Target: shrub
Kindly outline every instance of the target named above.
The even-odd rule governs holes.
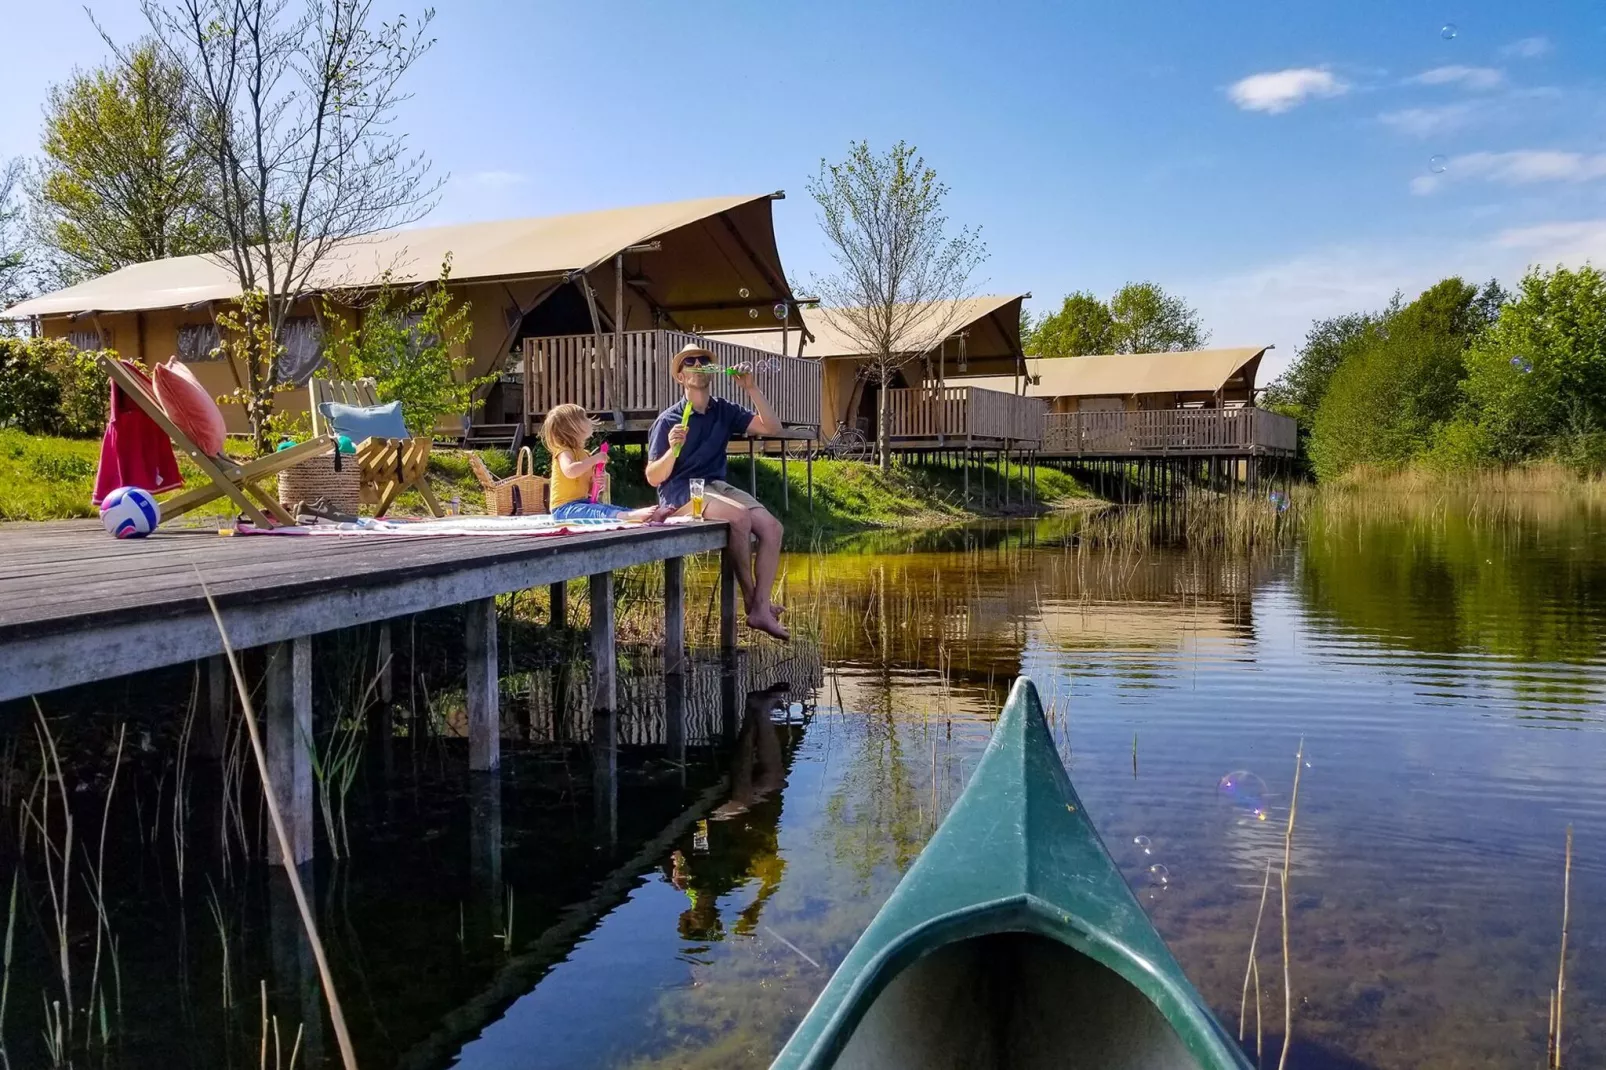
[[[30,434],[44,434],[71,437],[95,437],[103,432],[107,415],[108,393],[107,377],[95,360],[96,353],[81,353],[64,340],[36,338],[0,338],[0,426],[11,426]]]

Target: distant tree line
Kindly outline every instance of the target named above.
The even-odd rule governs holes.
[[[1135,282],[1124,285],[1106,302],[1090,292],[1076,292],[1065,297],[1059,309],[1035,319],[1022,311],[1022,337],[1029,355],[1052,358],[1104,354],[1184,351],[1202,348],[1209,338],[1195,309],[1152,282]]]
[[[1299,420],[1303,450],[1317,478],[1332,479],[1362,464],[1392,470],[1415,464],[1454,469],[1552,459],[1589,473],[1606,469],[1606,275],[1592,266],[1578,268],[1531,269],[1513,294],[1492,281],[1480,288],[1455,277],[1444,279],[1407,304],[1400,294],[1381,311],[1346,314],[1314,323],[1290,368],[1265,391],[1264,403]]]

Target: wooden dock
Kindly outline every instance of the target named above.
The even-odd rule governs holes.
[[[685,668],[685,556],[726,548],[727,525],[713,521],[570,536],[222,537],[214,531],[164,531],[142,540],[114,540],[96,520],[0,526],[0,702],[194,660],[212,659],[213,695],[223,691],[222,640],[201,585],[211,592],[234,648],[267,647],[267,677],[261,713],[276,794],[289,822],[297,862],[313,855],[313,796],[307,740],[312,738],[311,635],[457,605],[465,605],[470,768],[490,772],[500,764],[496,595],[551,585],[555,604],[563,604],[566,581],[584,577],[590,580],[593,707],[605,711],[618,707],[612,571],[662,560],[665,568],[665,670],[677,674]],[[735,648],[737,586],[728,553],[721,569],[721,646]]]

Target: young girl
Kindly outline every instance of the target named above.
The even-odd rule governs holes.
[[[673,507],[659,506],[630,510],[620,506],[589,500],[594,473],[608,463],[605,454],[591,454],[585,447],[597,428],[581,405],[565,404],[551,409],[543,422],[541,435],[553,460],[549,492],[549,512],[557,520],[600,519],[658,523],[675,511]]]

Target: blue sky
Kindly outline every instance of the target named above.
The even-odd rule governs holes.
[[[1324,4],[819,3],[791,6],[710,2],[553,4],[455,0],[438,6],[435,49],[416,70],[403,122],[450,180],[431,222],[523,216],[731,192],[788,191],[776,214],[783,259],[798,289],[829,265],[805,185],[823,157],[839,157],[851,139],[914,142],[951,188],[950,219],[981,228],[991,254],[980,279],[988,292],[1032,292],[1041,311],[1073,289],[1107,294],[1128,279],[1154,279],[1199,306],[1216,345],[1275,343],[1274,369],[1291,357],[1313,317],[1381,305],[1397,287],[1412,293],[1447,273],[1514,281],[1529,262],[1606,262],[1606,10],[1597,3],[1356,2]],[[0,0],[11,39],[0,80],[0,157],[36,151],[40,108],[48,85],[105,53],[79,6]],[[105,0],[90,6],[115,37],[132,38],[143,26],[133,0]],[[378,11],[412,10],[393,0],[378,0]]]

